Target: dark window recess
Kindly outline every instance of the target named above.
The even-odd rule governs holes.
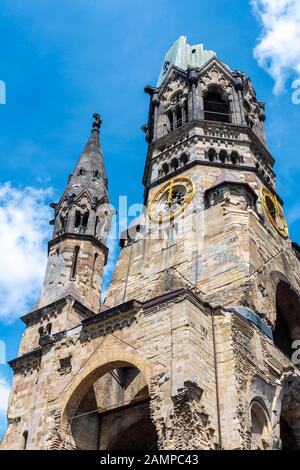
[[[94,258],[92,271],[91,282],[91,286],[94,287],[95,283],[95,276],[96,278],[95,274],[97,262],[98,256],[99,256],[98,253],[95,253]]]
[[[75,228],[78,228],[80,225],[81,219],[81,215],[80,211],[76,211],[75,218]]]
[[[172,132],[174,129],[173,114],[170,110],[168,113],[169,127],[170,132]]]
[[[164,163],[162,166],[163,173],[166,175],[167,175],[169,171],[169,167],[167,163]]]
[[[70,355],[59,359],[59,371],[61,372],[65,372],[69,370],[71,370],[72,366],[71,364],[71,360],[72,356]]]
[[[176,170],[178,167],[178,161],[175,157],[171,162],[171,165],[172,169]]]
[[[186,165],[188,161],[188,156],[185,152],[181,154],[180,158],[182,165]]]
[[[214,162],[212,161],[216,160],[216,151],[213,149],[209,149],[208,152],[208,158],[210,162]]]
[[[204,114],[205,120],[216,121],[230,123],[230,117],[228,104],[222,98],[217,92],[208,92],[204,97]]]
[[[23,444],[22,446],[23,450],[26,450],[28,438],[28,431],[24,431],[22,436],[23,438]]]
[[[221,201],[223,200],[224,196],[223,197],[223,192],[222,190],[218,190],[213,193],[213,200],[214,204],[216,204]]]
[[[234,164],[238,164],[239,162],[239,156],[237,152],[233,151],[231,154],[231,162]]]
[[[77,271],[78,259],[80,247],[78,246],[77,246],[74,248],[73,257],[71,272],[71,279],[75,279],[76,277]]]
[[[226,151],[225,150],[221,150],[219,154],[220,161],[223,163],[226,163],[228,160],[228,155]]]
[[[176,111],[176,123],[177,127],[181,127],[182,125],[182,117],[183,119],[182,113],[182,109],[180,108],[179,107]]]
[[[82,224],[83,227],[86,228],[88,224],[89,214],[89,212],[86,212],[83,217]]]
[[[292,345],[292,339],[290,335],[289,327],[287,322],[283,316],[280,308],[277,305],[277,318],[274,332],[273,333],[274,344],[283,352],[286,356],[291,357],[293,352]]]
[[[98,235],[97,234],[97,230],[99,221],[99,217],[97,215],[96,217],[94,229],[94,236]]]

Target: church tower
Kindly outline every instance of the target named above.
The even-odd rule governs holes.
[[[99,141],[100,117],[96,115],[93,132],[60,201],[55,206],[54,235],[49,244],[49,259],[42,295],[37,307],[22,318],[26,326],[19,357],[9,362],[15,373],[8,415],[9,426],[2,443],[2,448],[57,449],[179,449],[300,449],[300,306],[300,247],[290,239],[280,196],[276,193],[275,161],[268,150],[264,127],[265,105],[257,99],[251,80],[242,72],[233,70],[200,44],[191,47],[182,35],[166,53],[157,85],[144,88],[150,99],[148,121],[143,127],[148,145],[144,176],[144,211],[121,236],[121,251],[104,304],[100,305],[101,279],[107,253],[105,242],[112,213],[108,206],[107,183]]]

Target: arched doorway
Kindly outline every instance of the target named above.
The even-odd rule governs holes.
[[[125,363],[113,363],[106,368],[105,373],[95,375],[93,381],[89,378],[75,390],[66,409],[68,434],[65,447],[83,450],[111,450],[115,449],[126,450],[133,450],[137,449],[150,450],[157,448],[157,436],[155,427],[151,419],[149,406],[150,398],[147,382],[141,371],[133,365]]]

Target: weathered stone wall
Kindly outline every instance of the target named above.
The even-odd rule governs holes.
[[[60,243],[50,246],[48,261],[42,294],[38,304],[39,308],[57,300],[65,295],[67,289],[77,292],[78,299],[87,307],[97,313],[100,308],[100,296],[102,284],[102,279],[103,269],[105,262],[105,254],[97,244],[87,240],[80,240],[75,237],[71,238],[65,237]],[[79,247],[76,275],[72,279],[72,267],[74,259],[74,251],[75,247]],[[96,262],[94,262],[96,253],[98,256]]]
[[[211,420],[209,433],[211,437],[207,445],[213,445],[216,437],[215,411],[216,407],[211,325],[209,313],[191,295],[183,294],[156,306],[145,306],[145,310],[134,314],[129,314],[127,325],[112,332],[99,336],[99,330],[93,323],[92,327],[83,328],[81,332],[75,333],[56,341],[45,349],[35,369],[25,373],[26,365],[19,364],[15,379],[13,396],[18,400],[13,400],[9,409],[10,419],[20,418],[16,424],[11,424],[4,439],[3,446],[20,447],[24,430],[28,430],[28,448],[44,448],[53,444],[57,438],[57,431],[62,437],[59,445],[67,445],[70,440],[68,420],[76,410],[82,398],[104,372],[128,364],[139,368],[147,378],[150,389],[152,416],[158,432],[161,426],[160,446],[171,446],[174,439],[168,435],[173,433],[172,424],[177,417],[174,409],[176,398],[185,388],[187,383],[191,383],[201,397],[200,409],[205,409]],[[77,404],[67,410],[67,421],[61,420],[57,425],[57,411],[62,412],[72,396]],[[66,370],[61,367],[60,359],[71,356],[71,367]],[[113,319],[107,323],[108,332],[119,319]],[[144,368],[144,363],[149,364],[151,373]],[[103,332],[103,325],[101,321],[99,325]],[[18,387],[22,387],[21,394]]]

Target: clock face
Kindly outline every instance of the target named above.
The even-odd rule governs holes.
[[[278,232],[282,237],[287,238],[288,236],[288,228],[287,223],[285,219],[283,211],[280,205],[277,200],[276,195],[273,195],[270,191],[263,187],[261,190],[261,201],[265,212],[268,218],[272,224]]]
[[[185,210],[185,209],[192,200],[194,196],[195,188],[193,181],[186,177],[173,178],[173,179],[161,187],[158,192],[154,196],[149,207],[149,215],[151,219],[161,222],[172,219]]]

